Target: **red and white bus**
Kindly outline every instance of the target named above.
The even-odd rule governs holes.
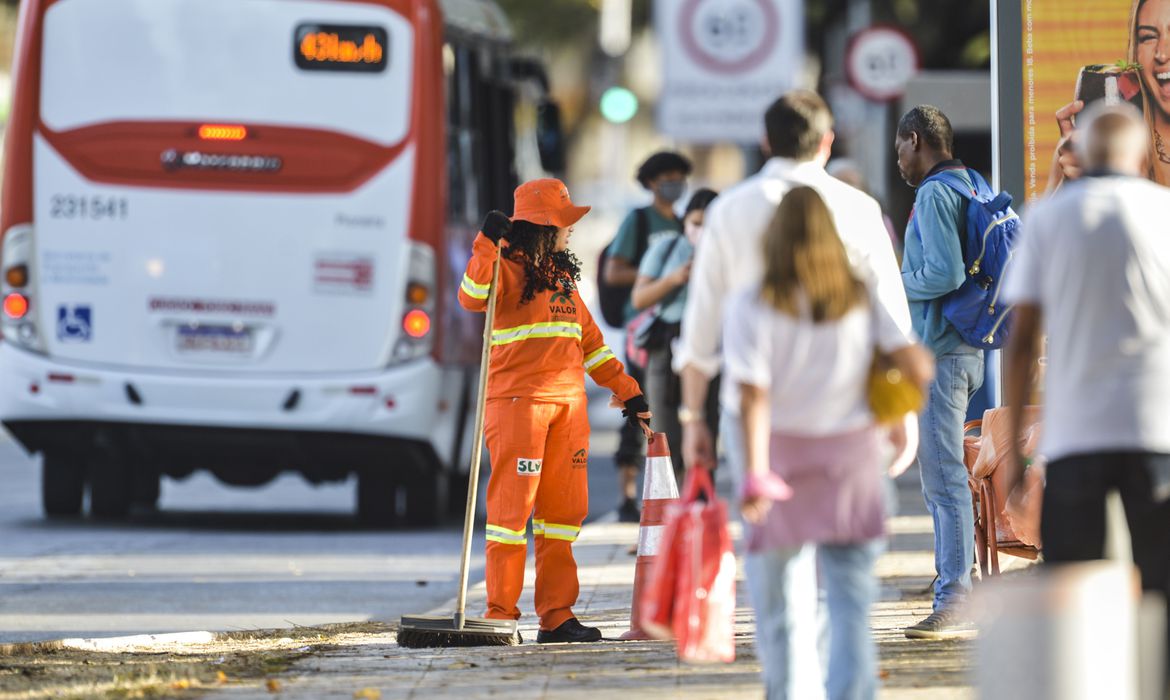
[[[231,485],[258,485],[289,469],[316,483],[358,475],[358,514],[368,523],[430,523],[443,515],[450,485],[465,477],[469,410],[480,337],[478,320],[460,310],[454,296],[478,218],[490,207],[508,208],[516,179],[514,117],[518,100],[541,106],[555,120],[555,107],[542,99],[540,67],[509,55],[510,30],[499,7],[480,0],[28,0],[22,3],[14,70],[14,100],[7,134],[0,219],[3,310],[0,316],[0,421],[27,450],[43,455],[43,505],[50,516],[79,514],[87,485],[91,514],[113,518],[158,499],[160,474],[179,478],[204,468]],[[555,127],[540,139],[551,162],[560,160]]]

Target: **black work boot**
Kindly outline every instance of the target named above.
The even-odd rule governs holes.
[[[553,631],[540,630],[536,638],[537,643],[563,643],[586,642],[596,642],[601,640],[602,634],[598,628],[584,626],[575,617],[567,620]]]

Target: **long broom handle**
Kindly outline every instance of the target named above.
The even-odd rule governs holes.
[[[497,299],[501,260],[500,248],[497,243],[496,252],[484,323],[484,335],[478,386],[473,446],[471,458],[468,490],[464,524],[461,567],[459,588],[454,617],[456,629],[462,629],[464,625],[474,521],[477,503],[477,494],[481,462],[486,403],[486,390],[490,366],[491,338]]]

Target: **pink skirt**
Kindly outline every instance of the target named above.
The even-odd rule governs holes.
[[[826,544],[843,544],[856,543],[882,537],[885,533],[884,465],[882,461],[882,433],[878,428],[868,427],[856,431],[828,436],[809,437],[773,433],[770,445],[770,468],[793,488],[794,494],[791,500],[773,503],[764,522],[749,529],[747,545],[749,551],[796,547],[807,543]]]

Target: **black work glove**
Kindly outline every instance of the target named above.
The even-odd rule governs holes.
[[[649,419],[639,418],[638,414],[650,412],[650,408],[644,396],[640,394],[631,398],[624,402],[625,407],[622,412],[623,417],[629,422],[636,426],[640,426],[642,422],[649,424]]]
[[[500,240],[507,237],[511,229],[511,221],[503,212],[496,210],[491,210],[485,217],[481,226],[481,230],[486,237],[498,244]]]

